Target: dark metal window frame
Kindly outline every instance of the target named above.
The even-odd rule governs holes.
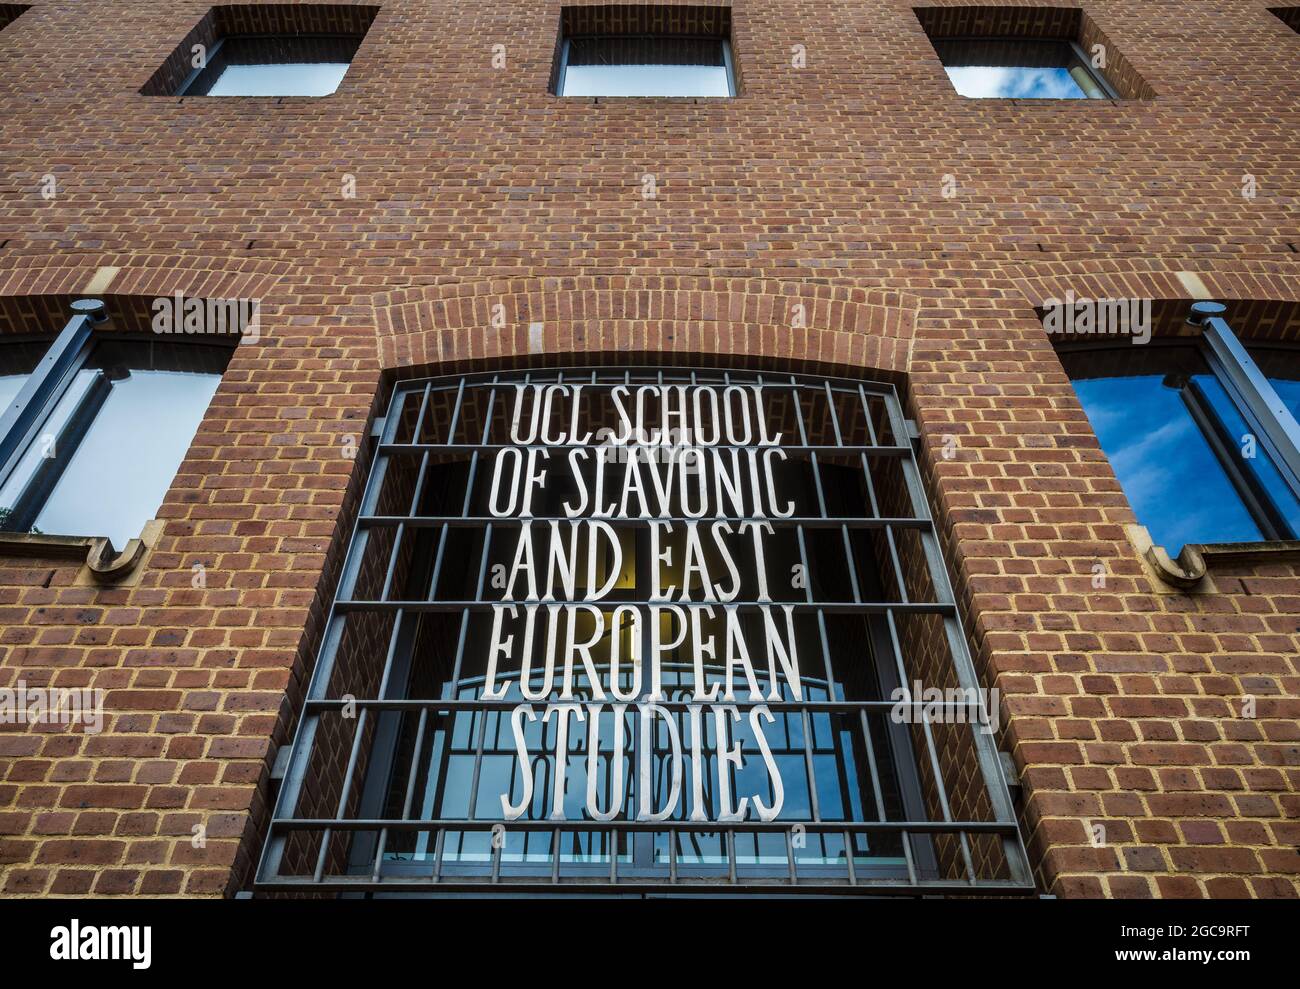
[[[1146,346],[1193,347],[1203,359],[1292,493],[1300,501],[1300,425],[1222,315],[1227,307],[1217,302],[1198,302],[1191,307],[1189,322],[1202,330],[1196,337],[1174,337],[1150,341]],[[1258,478],[1243,466],[1234,451],[1241,439],[1230,435],[1227,428],[1204,395],[1190,380],[1180,387],[1180,397],[1254,522],[1259,526],[1266,542],[1298,538],[1288,533]],[[1058,344],[1058,352],[1092,352],[1116,349],[1087,342]]]
[[[102,339],[93,330],[108,319],[106,308],[101,300],[81,300],[71,303],[72,317],[48,347],[15,398],[0,413],[0,488],[8,482],[73,385],[79,373],[92,358],[97,343]],[[78,449],[112,389],[107,379],[97,380],[55,436],[53,447],[57,454],[42,462],[15,501],[5,525],[5,531],[28,532]],[[116,341],[152,340],[151,335],[125,332],[111,334]],[[40,338],[25,335],[6,338],[14,342],[46,342]]]
[[[1120,100],[1121,96],[1105,75],[1093,66],[1090,58],[1077,40],[1065,38],[994,35],[956,35],[930,38],[932,44],[965,42],[974,44],[983,43],[1062,43],[1070,48],[1088,73],[1105,93],[1105,99]],[[1066,103],[1070,102],[1091,103],[1099,102],[1102,98],[1087,97],[1062,99],[1026,97],[975,97],[981,99],[1024,100],[1038,102]],[[940,58],[941,64],[948,67]],[[1011,68],[1018,66],[1005,66]]]
[[[379,738],[387,715],[403,711],[420,713],[413,752],[418,754],[432,717],[460,710],[508,710],[515,701],[390,696],[409,651],[402,615],[436,611],[459,613],[461,634],[449,683],[459,684],[469,613],[512,602],[483,599],[491,530],[520,520],[469,516],[470,497],[481,458],[501,444],[455,442],[455,430],[467,386],[510,390],[516,383],[651,384],[733,383],[732,372],[664,368],[632,371],[569,370],[408,380],[396,385],[387,413],[372,433],[378,442],[333,599],[261,857],[254,886],[257,891],[362,894],[694,893],[744,892],[868,894],[1031,893],[1034,887],[998,752],[990,734],[972,729],[974,753],[991,820],[954,819],[927,714],[920,722],[941,819],[933,819],[922,809],[915,775],[903,800],[907,820],[889,820],[879,798],[877,762],[867,741],[871,780],[876,784],[876,820],[822,820],[812,796],[812,821],[730,822],[653,821],[515,820],[506,825],[513,830],[555,832],[550,864],[536,876],[502,875],[502,853],[494,846],[490,864],[469,871],[443,868],[442,839],[447,832],[487,831],[501,822],[469,815],[455,819],[412,818],[416,772],[410,773],[401,817],[375,816],[376,793],[363,794],[354,813],[347,810],[361,761],[369,768],[375,742],[362,760],[360,749],[368,729]],[[881,443],[869,421],[870,443],[857,447],[843,445],[834,412],[836,445],[810,447],[807,435],[784,447],[810,457],[822,515],[784,520],[796,530],[802,559],[804,528],[840,529],[847,549],[850,527],[883,530],[893,559],[898,600],[864,601],[854,576],[851,601],[812,600],[811,584],[795,608],[816,614],[826,663],[826,613],[847,612],[874,616],[888,682],[907,681],[896,618],[912,614],[939,615],[957,686],[971,692],[979,686],[910,440],[911,433],[893,386],[862,381],[736,372],[735,382],[788,391],[815,390],[833,403],[832,391],[883,403],[894,444]],[[424,530],[441,531],[433,567],[435,587],[450,527],[485,529],[474,600],[393,601],[388,597],[398,553],[394,549],[378,600],[358,600],[355,596],[368,540],[377,529]],[[728,868],[698,876],[678,867],[674,839],[668,872],[656,878],[620,875],[618,837],[640,832],[726,833]],[[381,611],[395,616],[388,644],[374,659],[383,663],[377,696],[343,700],[327,697],[349,613]],[[326,817],[297,817],[322,716],[340,714],[346,703],[355,706],[357,722],[336,812]],[[873,515],[838,519],[827,514],[816,458],[819,453],[860,456]],[[432,455],[467,452],[469,479],[460,516],[417,516]],[[737,875],[737,832],[784,832],[789,863],[777,878],[758,881]],[[828,881],[821,870],[796,863],[788,834],[796,822],[811,832],[846,836],[847,880]],[[405,402],[417,402],[421,424],[435,390],[455,397],[445,443],[395,439]],[[907,864],[892,874],[855,874],[852,833],[900,835]],[[874,457],[898,458],[912,515],[905,518],[880,517],[867,460]],[[578,830],[611,834],[611,853],[597,871],[561,866],[560,833]],[[894,530],[918,532],[935,601],[912,601],[904,581]],[[405,516],[377,515],[386,476],[395,457],[410,457],[417,466],[416,491]],[[384,856],[391,835],[437,834],[436,862],[413,869],[391,864]],[[956,836],[965,877],[939,877],[928,868],[929,840],[936,835]],[[858,714],[866,733],[868,713],[883,715],[896,704],[889,700],[844,701],[775,703],[771,706],[818,710]],[[1007,873],[999,878],[976,877],[969,839],[974,834],[999,841]],[[284,872],[289,837],[306,832],[321,834],[314,870]],[[367,833],[369,837],[350,846],[347,874],[325,868],[335,833]],[[377,776],[365,769],[363,792]],[[482,759],[484,727],[479,727],[478,759]],[[802,398],[798,400],[799,433],[803,434]]]
[[[608,34],[573,36],[566,36],[562,41],[555,87],[557,96],[565,97],[565,82],[568,66],[571,41],[581,39],[585,40],[594,39],[615,38],[624,40],[641,39],[664,41],[680,37],[685,40],[720,41],[728,87],[728,92],[726,97],[690,96],[675,96],[661,97],[636,95],[624,96],[577,97],[582,98],[626,99],[660,98],[669,99],[720,99],[735,98],[737,94],[732,50],[730,39],[725,37],[709,37],[693,35],[637,34]]]
[[[72,304],[73,316],[51,344],[18,393],[0,415],[0,486],[6,484],[87,361],[94,344],[93,328],[107,319],[104,304],[97,300],[80,300]],[[19,519],[34,517],[40,507],[37,496],[41,490],[48,491],[68,462],[106,395],[103,389],[95,389],[56,439],[56,448],[61,454],[27,488],[17,502],[15,512]]]

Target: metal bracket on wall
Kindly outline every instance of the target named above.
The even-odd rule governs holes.
[[[288,770],[292,745],[286,742],[281,744],[278,748],[269,774],[270,790],[270,799],[274,800],[282,785]]]
[[[999,758],[1006,783],[1013,803],[1018,803],[1023,795],[1023,786],[1014,760],[1010,754],[1004,751],[999,751]]]

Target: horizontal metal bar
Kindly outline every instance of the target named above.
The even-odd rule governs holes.
[[[704,704],[723,704],[740,708],[765,706],[775,714],[804,712],[852,713],[860,711],[890,711],[899,707],[931,713],[970,709],[970,704],[959,701],[941,702],[877,700],[873,701],[781,701],[744,699],[724,700],[720,696],[711,700],[691,699],[665,699],[646,701],[668,710],[684,710]],[[567,701],[551,699],[533,701],[509,699],[358,698],[305,699],[305,710],[337,710],[347,707],[387,710],[479,711],[510,710],[522,705],[558,703],[609,704],[619,703],[634,706],[643,701],[617,701],[609,698],[598,702],[586,697]]]
[[[860,386],[869,395],[889,400],[896,396],[893,386],[876,382],[833,377],[811,378],[795,374],[778,374],[740,370],[729,373],[734,379],[725,382],[723,373],[708,369],[672,367],[649,367],[625,369],[590,367],[568,367],[516,372],[493,371],[431,379],[406,379],[395,384],[394,396],[422,392],[425,384],[432,382],[431,392],[455,391],[463,380],[467,388],[498,388],[506,391],[521,383],[525,373],[530,377],[529,385],[548,384],[582,385],[590,389],[651,385],[736,386],[788,393],[792,388],[822,393],[829,382],[833,391],[856,395]]]
[[[755,444],[741,446],[721,444],[710,446],[659,444],[616,444],[584,443],[528,444],[506,443],[409,443],[387,442],[379,445],[378,452],[382,454],[437,452],[458,453],[486,452],[505,450],[563,450],[608,451],[612,454],[634,449],[657,451],[682,450],[686,451],[729,450],[781,451],[788,454],[815,453],[876,456],[893,458],[911,456],[913,451],[910,446],[883,445],[797,445],[783,444],[763,446]]]
[[[482,880],[450,879],[444,876],[415,879],[407,877],[374,881],[369,876],[339,877],[318,881],[308,877],[256,881],[253,889],[265,892],[410,892],[455,894],[487,890],[504,893],[525,894],[573,893],[579,895],[630,893],[684,895],[715,895],[722,893],[760,895],[790,891],[802,895],[940,896],[956,894],[977,895],[1031,895],[1035,887],[1004,880],[965,881],[939,880],[911,883],[905,880],[860,878],[857,884],[809,881],[802,876],[797,880],[744,876],[738,884],[711,877],[680,876],[675,880],[621,880],[613,884],[605,877],[582,878],[569,875],[557,882],[546,876],[530,882],[518,876],[493,881],[486,873]]]
[[[405,601],[339,600],[334,607],[341,612],[389,612],[408,611],[417,613],[432,612],[488,611],[497,606],[587,605],[600,609],[612,609],[619,606],[642,608],[659,607],[678,607],[686,609],[717,608],[750,609],[762,607],[790,607],[796,611],[809,612],[879,614],[887,613],[955,615],[954,604],[942,602],[831,602],[785,601],[758,602],[656,601],[622,601],[610,599],[599,599],[594,601],[572,600],[537,601],[519,600],[481,601]]]
[[[286,818],[271,821],[272,830],[287,831],[337,830],[342,831],[375,831],[386,829],[391,831],[416,832],[444,830],[467,831],[490,831],[496,827],[503,827],[508,831],[534,831],[599,832],[612,830],[634,832],[675,832],[709,834],[733,831],[752,833],[784,833],[797,825],[809,832],[893,833],[898,832],[954,833],[964,831],[975,833],[1015,833],[1017,826],[1014,822],[984,821],[899,821],[809,821],[800,820],[728,822],[660,821],[613,820],[604,822],[585,820],[548,820],[428,819],[422,820],[378,819]]]
[[[517,526],[527,522],[545,523],[552,521],[575,523],[589,521],[601,521],[617,528],[643,527],[650,523],[684,524],[723,521],[735,526],[751,523],[770,523],[776,526],[799,526],[805,528],[834,528],[847,527],[853,529],[912,528],[928,529],[933,525],[929,518],[859,516],[851,517],[788,517],[766,516],[738,517],[734,516],[690,518],[680,516],[662,517],[605,517],[585,516],[574,518],[562,516],[520,516],[502,517],[480,516],[384,516],[360,516],[357,524],[367,528],[394,526],[401,524],[414,528],[426,528],[442,526],[480,528],[488,524],[500,526]]]

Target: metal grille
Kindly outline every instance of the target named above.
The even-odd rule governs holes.
[[[1029,892],[1033,885],[991,736],[956,699],[977,687],[899,402],[888,384],[741,372],[652,369],[551,371],[409,381],[398,384],[382,429],[258,872],[258,890],[314,892],[783,892],[862,893]],[[941,702],[920,707],[914,684],[943,691]]]

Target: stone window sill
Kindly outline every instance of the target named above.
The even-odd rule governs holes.
[[[50,558],[77,560],[85,564],[85,571],[95,583],[110,584],[125,582],[137,570],[153,543],[160,525],[157,521],[149,521],[145,526],[140,537],[129,540],[121,551],[117,551],[106,536],[68,536],[37,533],[0,532],[0,556],[12,556]]]
[[[1199,586],[1214,566],[1236,563],[1259,564],[1300,562],[1300,540],[1292,540],[1246,543],[1186,544],[1176,559],[1171,557],[1163,546],[1153,544],[1144,527],[1133,526],[1142,532],[1133,534],[1134,541],[1142,551],[1145,561],[1165,583],[1181,590],[1192,590]]]

